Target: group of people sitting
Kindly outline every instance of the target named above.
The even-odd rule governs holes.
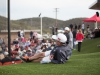
[[[0,56],[0,61],[2,64],[9,61],[21,60],[23,62],[34,62],[47,63],[62,64],[66,63],[69,59],[72,53],[73,45],[73,36],[72,32],[71,32],[69,27],[65,27],[65,31],[61,32],[60,32],[56,35],[52,35],[51,39],[48,40],[44,39],[43,38],[40,34],[38,34],[33,38],[18,37],[16,40],[15,38],[11,44],[11,51],[10,49],[11,56],[9,56],[8,49],[8,48],[4,43],[1,45],[1,49],[0,54],[1,56],[1,54],[5,56],[1,58]],[[82,39],[84,38],[83,36]],[[80,50],[80,47],[79,48]]]

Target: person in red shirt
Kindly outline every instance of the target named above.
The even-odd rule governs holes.
[[[78,50],[80,53],[81,49],[81,45],[83,41],[84,37],[84,36],[81,29],[79,29],[78,33],[76,35],[76,40],[78,43]]]

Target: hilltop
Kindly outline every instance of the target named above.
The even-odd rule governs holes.
[[[11,29],[40,29],[40,18],[38,17],[35,17],[31,18],[27,18],[16,20],[11,20]],[[57,26],[59,28],[63,28],[70,25],[71,24],[75,25],[76,23],[78,25],[82,23],[82,20],[85,18],[72,18],[74,19],[70,19],[65,21],[61,20],[57,20]],[[43,16],[42,21],[43,25],[42,23],[43,27],[43,33],[50,32],[51,32],[50,27],[55,26],[56,24],[56,20],[52,18],[44,17]],[[7,18],[2,16],[0,16],[0,26],[1,24],[0,30],[8,29],[7,28]],[[85,25],[89,24],[91,28],[94,28],[94,23],[85,23]],[[100,26],[100,22],[98,25]]]

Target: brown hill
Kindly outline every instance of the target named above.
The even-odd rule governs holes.
[[[17,30],[22,29],[40,29],[40,18],[38,17],[34,17],[36,18],[30,18],[15,20],[11,20],[11,29],[19,29]],[[81,21],[85,18],[72,18],[74,19],[65,20],[67,21],[57,20],[57,26],[59,28],[63,28],[70,25],[71,24],[76,25],[74,24],[79,25],[83,22]],[[43,25],[42,23],[43,27],[43,33],[51,32],[50,27],[55,26],[56,24],[56,20],[52,18],[44,17],[43,16],[42,21]],[[0,27],[1,25],[0,30],[8,29],[7,28],[7,18],[6,18],[2,16],[0,16]],[[94,28],[94,23],[86,23],[85,21],[85,25],[89,24],[91,28]],[[98,26],[100,26],[100,23],[98,23]]]

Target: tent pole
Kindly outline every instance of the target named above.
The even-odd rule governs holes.
[[[97,29],[97,20],[95,24],[95,29]]]

